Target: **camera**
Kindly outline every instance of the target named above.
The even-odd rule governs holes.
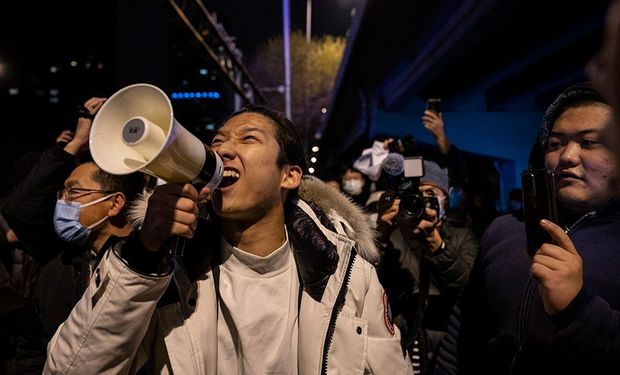
[[[429,208],[439,212],[439,200],[435,197],[425,197],[413,192],[406,192],[401,197],[401,201],[399,207],[399,211],[397,215],[397,221],[402,224],[413,224],[417,225],[420,221],[424,219],[426,215],[425,209]]]
[[[419,193],[420,177],[424,176],[423,159],[420,157],[407,157],[402,159],[402,167],[399,174],[393,175],[389,173],[384,173],[387,176],[386,191],[380,198],[377,204],[378,211],[383,212],[389,209],[395,199],[400,198],[399,210],[396,216],[396,220],[400,225],[413,226],[417,226],[419,222],[425,218],[426,214],[425,209],[430,208],[439,212],[439,200],[435,197],[424,197]],[[390,170],[400,170],[392,165]]]

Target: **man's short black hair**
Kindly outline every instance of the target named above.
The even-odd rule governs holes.
[[[136,172],[125,175],[114,175],[106,172],[99,167],[94,171],[92,176],[94,180],[101,184],[101,188],[105,190],[124,193],[126,201],[126,208],[132,205],[143,191],[148,181],[147,175],[140,172]]]
[[[598,91],[593,88],[590,82],[582,82],[573,85],[567,88],[557,96],[551,105],[547,109],[543,117],[539,132],[538,138],[539,146],[543,152],[546,150],[550,134],[557,119],[569,108],[575,107],[580,105],[592,103],[600,103],[608,105],[608,103]]]
[[[307,169],[307,163],[305,157],[303,143],[301,138],[294,124],[286,116],[283,112],[276,110],[264,105],[248,105],[232,114],[224,123],[236,116],[245,113],[258,113],[270,119],[275,128],[275,137],[280,149],[278,157],[277,164],[280,168],[285,164],[299,166],[304,173]]]

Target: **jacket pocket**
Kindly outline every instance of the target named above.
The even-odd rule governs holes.
[[[367,323],[365,319],[355,317],[347,314],[345,308],[338,317],[336,323],[333,340],[328,357],[328,374],[363,374],[365,369],[367,347]]]

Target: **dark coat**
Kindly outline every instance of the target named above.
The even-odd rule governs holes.
[[[571,228],[569,235],[583,260],[584,288],[566,309],[553,317],[545,313],[536,282],[529,276],[530,260],[525,250],[526,243],[524,224],[513,216],[503,216],[494,221],[483,238],[480,253],[470,277],[470,281],[459,307],[451,318],[450,336],[442,344],[436,374],[589,374],[617,374],[620,370],[620,276],[620,206],[615,204],[600,212],[584,218]]]
[[[17,374],[41,374],[46,357],[47,344],[60,324],[68,317],[74,305],[81,297],[87,285],[90,272],[98,260],[89,250],[88,246],[76,246],[63,242],[57,237],[53,225],[53,217],[56,200],[57,191],[63,188],[64,181],[76,166],[75,157],[62,149],[62,145],[57,145],[45,151],[29,173],[14,189],[4,204],[3,211],[7,221],[20,240],[20,246],[40,264],[40,269],[35,276],[33,289],[17,325],[15,369]]]
[[[417,338],[423,341],[418,349],[422,351],[421,371],[427,371],[433,365],[427,363],[432,357],[447,328],[449,315],[467,283],[479,246],[478,238],[469,227],[454,227],[448,222],[439,230],[446,246],[432,254],[426,253],[419,242],[406,240],[397,229],[393,232],[387,245],[384,249],[383,257],[378,270],[379,277],[386,290],[390,303],[395,322],[400,328],[405,340],[404,344],[409,350],[413,340],[418,334],[414,326],[419,325],[422,334]],[[421,321],[420,316],[416,317],[421,277],[422,272],[429,274],[428,294]]]

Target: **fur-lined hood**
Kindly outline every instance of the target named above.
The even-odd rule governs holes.
[[[369,216],[364,213],[362,209],[342,194],[319,179],[312,176],[305,176],[299,189],[299,197],[305,201],[316,204],[332,220],[336,220],[342,222],[348,237],[354,241],[359,255],[368,261],[373,263],[378,262],[380,255],[374,243],[375,233],[370,224]]]
[[[303,200],[309,203],[313,203],[318,207],[333,221],[339,221],[343,226],[349,238],[354,241],[359,255],[368,261],[375,264],[379,259],[380,255],[375,245],[374,240],[375,233],[371,226],[369,217],[362,210],[362,209],[336,190],[326,184],[318,178],[311,176],[305,176],[302,180],[299,190],[299,197]],[[148,202],[151,192],[145,192],[134,202],[128,210],[128,219],[132,224],[135,229],[140,227],[146,213]]]

